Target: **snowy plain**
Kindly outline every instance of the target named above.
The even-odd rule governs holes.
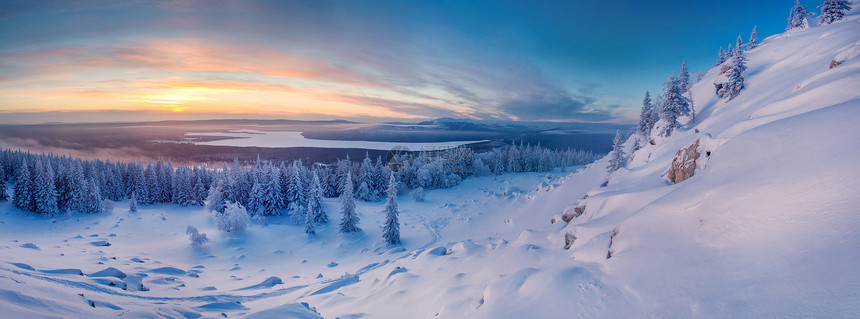
[[[656,142],[633,152],[633,138],[626,143],[629,165],[613,174],[604,188],[606,158],[578,170],[576,174],[557,171],[549,175],[527,173],[466,179],[453,189],[427,191],[427,202],[417,203],[400,196],[403,245],[384,245],[380,233],[382,203],[357,203],[364,233],[348,236],[337,233],[334,225],[323,226],[310,238],[285,220],[271,218],[268,226],[253,225],[242,237],[220,233],[202,209],[154,205],[130,214],[122,201],[113,212],[96,215],[69,214],[50,218],[20,211],[0,202],[0,309],[8,317],[114,317],[118,315],[135,318],[259,317],[350,318],[519,318],[622,317],[723,318],[727,317],[850,318],[860,315],[860,216],[860,139],[860,61],[853,52],[860,43],[860,16],[854,14],[835,24],[768,37],[761,46],[748,52],[747,89],[729,103],[716,97],[713,84],[720,68],[712,68],[692,89],[697,118],[670,137],[651,136]],[[698,141],[704,154],[695,176],[676,185],[663,176],[677,151]],[[209,235],[211,241],[199,247],[191,246],[184,232],[189,224]],[[558,220],[564,209],[584,205],[585,213],[567,223]],[[328,214],[336,221],[339,204],[333,199],[325,201]],[[577,237],[568,251],[563,248],[566,234]],[[828,68],[833,58],[845,58],[839,66]]]

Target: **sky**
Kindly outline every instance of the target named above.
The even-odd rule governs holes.
[[[495,120],[635,123],[646,90],[659,94],[663,82],[686,60],[691,71],[704,71],[714,64],[719,48],[734,43],[740,34],[746,42],[753,26],[758,25],[759,38],[783,32],[792,1],[476,1],[233,1],[229,0],[185,1],[0,1],[0,123],[30,123],[232,118],[345,119],[365,121],[422,120],[444,117]],[[816,3],[805,3],[815,12]]]

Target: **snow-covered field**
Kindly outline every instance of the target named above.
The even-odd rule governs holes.
[[[67,317],[114,316],[120,314],[148,317],[159,313],[176,317],[216,316],[223,312],[232,317],[285,306],[298,309],[311,318],[313,312],[295,303],[304,302],[326,317],[368,314],[374,317],[395,317],[404,313],[457,316],[480,309],[482,303],[512,304],[519,298],[514,293],[526,278],[535,275],[549,281],[560,270],[540,269],[545,257],[561,262],[569,258],[543,243],[534,244],[530,228],[547,223],[522,205],[535,205],[534,197],[552,195],[566,197],[566,192],[547,192],[559,186],[568,175],[558,172],[551,174],[519,174],[469,179],[454,189],[428,191],[426,201],[418,203],[402,195],[400,200],[403,246],[388,246],[381,240],[382,203],[357,203],[364,232],[358,235],[339,234],[334,224],[319,228],[316,235],[305,236],[302,226],[290,224],[287,218],[269,218],[267,226],[253,225],[245,234],[233,235],[218,231],[203,208],[183,208],[159,205],[143,207],[137,212],[128,212],[126,202],[120,202],[111,213],[94,215],[70,214],[49,218],[16,210],[7,202],[0,204],[0,231],[3,237],[0,272],[0,307],[19,317],[46,316],[62,313]],[[189,224],[208,234],[210,241],[199,247],[191,245],[184,232]],[[339,204],[335,198],[326,201],[328,215],[337,220]],[[510,279],[498,278],[497,266],[517,269]],[[539,207],[547,213],[562,210],[564,201],[555,201],[555,207]],[[507,287],[498,288],[493,299],[483,296],[497,285],[510,281]],[[128,281],[141,282],[146,291],[134,291],[141,286],[127,285]],[[503,295],[511,300],[501,303]]]
[[[122,201],[112,213],[93,215],[62,215],[52,219],[13,209],[9,203],[0,203],[0,307],[4,317],[219,317],[272,317],[276,316],[346,318],[488,318],[653,317],[856,318],[860,312],[860,167],[860,61],[854,53],[860,45],[860,16],[855,14],[836,24],[770,37],[748,54],[747,88],[730,103],[716,98],[713,85],[720,68],[711,69],[692,89],[697,117],[688,127],[632,153],[628,165],[612,175],[604,188],[606,158],[573,173],[515,174],[468,179],[452,189],[427,191],[427,202],[417,203],[400,196],[403,245],[390,247],[381,240],[382,203],[358,203],[363,234],[341,235],[332,223],[309,237],[285,220],[270,217],[268,226],[253,225],[244,235],[236,236],[217,231],[202,209],[152,205],[130,214]],[[702,154],[694,177],[671,185],[664,175],[676,152],[699,140]],[[188,224],[208,234],[211,241],[199,247],[191,246],[184,232]],[[564,209],[584,205],[584,214],[567,223],[559,220]],[[326,201],[328,214],[337,221],[338,202]],[[569,250],[564,249],[565,237],[576,236]],[[828,69],[833,58],[843,59],[841,65]]]
[[[224,137],[225,139],[201,142],[194,142],[198,145],[248,147],[313,147],[337,149],[342,148],[356,148],[378,150],[389,150],[406,148],[413,151],[424,150],[436,150],[454,148],[461,145],[473,143],[485,142],[487,140],[437,142],[427,143],[387,142],[361,141],[333,140],[310,139],[303,136],[301,132],[266,131],[244,130],[236,130],[228,132],[209,132],[187,133],[186,136],[193,137],[197,136],[216,137]]]

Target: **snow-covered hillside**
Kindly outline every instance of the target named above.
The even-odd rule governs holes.
[[[577,237],[569,255],[581,263],[593,263],[601,272],[600,278],[621,292],[628,306],[609,309],[608,313],[681,317],[852,317],[860,313],[860,274],[855,270],[860,254],[860,142],[860,59],[856,58],[860,42],[860,18],[856,14],[839,23],[771,37],[760,47],[748,52],[747,89],[729,103],[717,98],[713,84],[721,68],[712,68],[692,90],[698,116],[689,127],[654,145],[647,144],[633,155],[628,167],[612,175],[608,187],[589,190],[587,199],[574,204],[586,206],[585,213],[556,234],[558,238],[569,232]],[[673,185],[664,176],[677,151],[699,141],[701,154],[695,176]],[[600,170],[605,165],[598,163],[586,170]],[[843,62],[829,69],[832,60]],[[606,258],[611,243],[612,258]]]
[[[860,216],[860,139],[860,16],[855,14],[838,23],[770,37],[748,54],[746,89],[729,103],[717,98],[713,84],[720,70],[713,67],[692,89],[697,116],[687,127],[632,152],[634,138],[626,143],[629,164],[611,175],[605,188],[607,158],[571,173],[557,171],[551,174],[524,173],[466,179],[455,188],[428,191],[425,203],[400,196],[403,245],[389,246],[381,240],[382,203],[358,203],[362,235],[342,235],[331,224],[310,237],[284,220],[270,218],[268,226],[253,225],[243,236],[220,233],[203,209],[153,205],[130,214],[121,201],[111,213],[94,215],[68,214],[52,219],[16,210],[7,202],[0,203],[0,309],[4,317],[150,317],[195,318],[202,317],[399,318],[742,317],[856,317],[860,310]],[[677,151],[698,141],[702,152],[694,177],[673,185],[664,175]],[[184,232],[189,224],[209,235],[210,242],[192,247]],[[582,206],[585,213],[565,223],[560,215]],[[338,218],[336,199],[326,201],[329,216]],[[829,69],[834,58],[842,63]]]

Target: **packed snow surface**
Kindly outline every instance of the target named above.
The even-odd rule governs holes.
[[[468,141],[457,141],[422,143],[394,142],[356,141],[310,139],[303,136],[301,132],[266,131],[246,130],[235,130],[228,132],[209,132],[185,133],[190,137],[198,136],[221,137],[227,138],[219,140],[194,143],[198,145],[221,146],[250,147],[274,147],[278,148],[287,147],[349,148],[356,148],[376,150],[387,150],[407,148],[414,151],[447,149],[466,144],[484,142],[484,140]]]
[[[426,191],[426,201],[414,202],[405,195],[399,196],[402,245],[388,246],[381,239],[382,203],[356,203],[364,233],[341,235],[334,224],[318,227],[316,235],[308,236],[286,219],[270,218],[268,226],[253,225],[241,236],[218,231],[203,209],[153,205],[130,214],[120,202],[112,212],[97,215],[67,214],[51,218],[18,211],[7,202],[0,203],[0,308],[5,317],[196,317],[403,318],[485,318],[668,317],[851,318],[860,313],[860,216],[860,88],[860,59],[852,58],[831,69],[830,59],[853,48],[860,39],[860,19],[854,14],[842,22],[768,38],[748,55],[747,88],[731,102],[717,99],[712,84],[720,68],[711,69],[692,89],[697,116],[688,126],[633,152],[634,138],[625,143],[628,165],[612,174],[605,188],[607,158],[580,169],[577,173],[513,174],[468,179],[452,189]],[[677,151],[698,141],[704,154],[693,177],[673,185],[663,176]],[[201,246],[192,246],[184,232],[189,224],[211,239]],[[566,207],[585,206],[584,213],[567,223],[559,219]],[[337,199],[326,199],[326,209],[333,221],[339,220]],[[564,249],[566,235],[574,240],[569,250]]]

